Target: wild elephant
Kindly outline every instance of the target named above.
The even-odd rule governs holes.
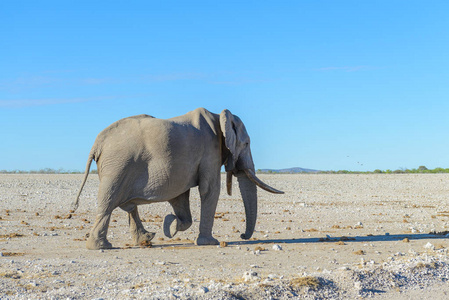
[[[192,225],[192,219],[189,202],[189,192],[192,187],[198,186],[201,200],[201,210],[199,234],[196,240],[196,245],[215,245],[219,243],[212,235],[213,222],[220,190],[220,171],[223,164],[227,173],[227,190],[231,194],[232,176],[237,177],[244,204],[246,217],[246,232],[240,238],[249,239],[253,234],[257,217],[257,190],[256,185],[272,193],[284,193],[267,185],[257,178],[250,148],[250,138],[242,121],[228,110],[223,110],[220,115],[212,113],[203,108],[199,108],[184,115],[168,119],[159,119],[146,115],[138,115],[122,119],[109,126],[98,135],[90,152],[82,184],[73,205],[74,211],[78,206],[79,198],[87,178],[92,161],[96,161],[100,181],[98,194],[97,217],[87,241],[87,249],[104,249],[113,247],[107,239],[108,227],[112,211],[118,207],[128,212],[131,235],[136,244],[150,240],[156,235],[145,230],[138,213],[138,205],[156,202],[167,201],[172,205],[174,213],[165,217],[163,228],[166,236],[172,237],[179,231],[184,231]]]

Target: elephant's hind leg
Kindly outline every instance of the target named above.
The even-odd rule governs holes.
[[[96,219],[95,223],[91,231],[87,240],[87,248],[91,250],[108,249],[112,248],[112,244],[107,240],[107,235],[108,227],[111,215],[111,212],[99,210]]]
[[[117,184],[117,177],[102,177],[100,181],[98,196],[98,204],[96,220],[91,230],[89,237],[87,241],[87,248],[92,250],[103,249],[107,249],[112,248],[111,243],[107,239],[108,228],[112,212],[117,206],[117,199],[120,199],[118,192],[110,188]]]
[[[172,238],[179,231],[184,231],[188,229],[192,224],[192,218],[190,208],[189,198],[190,190],[189,190],[177,197],[169,201],[172,206],[174,210],[175,215],[171,214],[166,216],[163,225],[164,233],[167,237]]]
[[[138,213],[138,208],[136,205],[133,210],[128,213],[130,230],[134,244],[139,246],[142,242],[146,242],[150,241],[154,238],[155,234],[156,233],[149,232],[145,230]]]

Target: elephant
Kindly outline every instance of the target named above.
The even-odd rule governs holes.
[[[220,243],[211,235],[221,184],[221,167],[225,166],[228,195],[232,193],[232,176],[237,177],[238,182],[244,204],[246,219],[245,233],[240,235],[242,239],[249,239],[254,232],[257,216],[257,186],[272,193],[284,193],[269,186],[256,177],[255,170],[250,148],[250,139],[242,120],[225,108],[220,114],[214,114],[203,108],[198,108],[184,115],[168,119],[159,119],[145,114],[128,117],[115,122],[98,134],[89,154],[83,180],[76,198],[72,205],[73,212],[78,208],[80,195],[88,177],[92,161],[95,160],[100,181],[98,190],[96,219],[87,240],[87,248],[92,250],[112,248],[112,244],[106,238],[112,210],[119,207],[128,213],[130,232],[135,245],[154,239],[155,233],[147,232],[142,224],[138,211],[138,205],[168,201],[175,212],[166,216],[163,225],[164,234],[171,239],[178,231],[186,231],[192,224],[189,197],[190,188],[198,186],[200,196],[200,215],[199,234],[195,241],[195,245],[216,245]]]

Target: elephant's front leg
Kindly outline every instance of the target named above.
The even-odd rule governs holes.
[[[218,176],[215,181],[208,181],[208,184],[204,185],[200,184],[199,189],[201,200],[201,213],[199,230],[200,230],[199,236],[195,242],[198,245],[218,245],[219,241],[212,236],[212,229],[218,200],[219,196],[220,186],[220,175],[218,172]]]
[[[190,208],[189,198],[190,192],[190,188],[189,190],[177,197],[169,201],[173,208],[175,215],[170,214],[166,216],[163,225],[164,233],[167,237],[172,238],[179,231],[184,231],[188,229],[192,224],[192,218]]]
[[[130,231],[132,236],[133,241],[135,245],[139,245],[143,242],[151,241],[154,237],[155,233],[150,232],[146,231],[140,219],[137,206],[135,206],[135,207],[132,211],[128,212],[129,220]]]

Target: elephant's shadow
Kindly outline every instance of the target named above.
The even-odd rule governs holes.
[[[322,243],[337,242],[342,241],[350,243],[351,242],[383,242],[403,240],[403,239],[408,238],[409,240],[432,239],[444,239],[449,237],[449,232],[441,232],[443,233],[413,234],[404,234],[382,235],[351,236],[339,236],[320,238],[303,238],[281,239],[254,240],[244,241],[240,241],[228,242],[228,245],[247,245],[265,243],[270,244],[268,243],[300,244],[318,243]]]
[[[232,241],[226,242],[228,246],[252,245],[259,244],[301,244],[324,243],[333,243],[343,241],[348,243],[379,242],[399,241],[407,238],[410,240],[435,239],[445,239],[449,238],[449,232],[444,232],[440,233],[432,233],[424,234],[426,233],[414,234],[401,234],[379,235],[353,236],[339,236],[320,238],[303,238],[281,239],[264,239],[250,240]],[[197,247],[192,243],[171,243],[169,244],[156,244],[152,246],[156,248],[173,247],[183,248],[181,247]]]

